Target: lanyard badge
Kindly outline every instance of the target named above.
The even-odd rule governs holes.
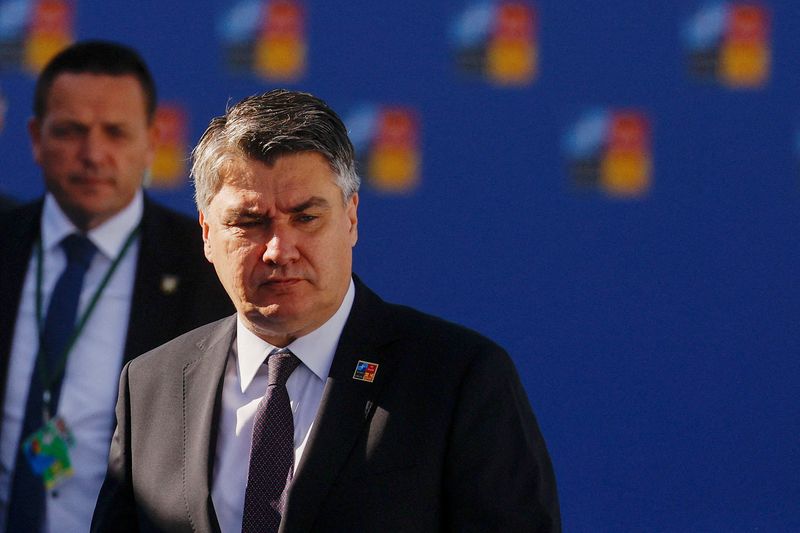
[[[25,439],[22,444],[22,448],[27,461],[33,472],[42,478],[45,487],[49,490],[62,481],[72,476],[73,472],[69,450],[75,443],[73,435],[62,418],[56,417],[46,422],[43,426]]]
[[[38,248],[37,261],[36,307],[37,323],[39,327],[40,347],[36,363],[38,374],[43,389],[42,402],[42,418],[44,423],[40,428],[24,438],[21,447],[25,457],[33,472],[41,478],[46,489],[51,489],[74,473],[70,457],[70,449],[76,444],[73,435],[63,418],[56,416],[52,417],[51,407],[54,402],[51,393],[54,385],[64,371],[69,353],[92,313],[100,297],[114,272],[133,242],[139,230],[138,226],[129,234],[121,251],[113,261],[91,299],[87,308],[77,322],[64,351],[60,356],[53,368],[47,368],[41,348],[43,316],[42,309],[42,245],[40,239]]]

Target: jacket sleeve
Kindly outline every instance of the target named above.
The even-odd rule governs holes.
[[[461,384],[448,445],[444,486],[446,530],[456,532],[502,531],[509,532],[561,532],[561,523],[555,478],[545,443],[513,363],[502,349],[492,345],[482,347],[474,357]]]
[[[128,372],[130,363],[124,366],[120,377],[119,392],[116,407],[116,427],[112,439],[106,476],[98,497],[91,526],[91,533],[116,533],[135,532],[139,530],[136,508],[131,480],[130,417],[130,401]]]

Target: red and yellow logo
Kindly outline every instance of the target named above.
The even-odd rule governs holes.
[[[770,77],[771,59],[770,17],[766,6],[751,2],[720,2],[706,6],[695,14],[685,25],[683,35],[688,52],[689,71],[699,79],[716,82],[732,88],[757,88],[766,84]]]
[[[720,53],[720,65],[719,72],[721,80],[726,84],[737,87],[751,87],[763,85],[768,80],[770,63],[769,22],[767,13],[764,8],[753,5],[734,5],[730,7],[728,27],[723,40]]]
[[[585,114],[574,124],[565,137],[564,150],[573,182],[583,188],[593,188],[601,190],[611,196],[630,198],[643,196],[651,188],[652,174],[651,129],[647,116],[640,111],[628,109],[595,109]]]
[[[307,60],[306,14],[303,5],[297,0],[243,0],[234,5],[221,19],[218,30],[221,39],[228,68],[233,71],[253,73],[265,79],[277,81],[295,81],[305,75]]]
[[[418,121],[414,112],[408,108],[396,107],[383,109],[377,127],[377,131],[369,157],[367,166],[370,183],[379,189],[390,192],[399,192],[410,189],[416,185],[419,175]]]
[[[507,2],[498,6],[495,23],[495,29],[488,45],[487,58],[487,73],[490,78],[501,84],[526,84],[532,81],[536,73],[538,52],[535,43],[535,14],[531,7],[522,3]]]
[[[303,9],[297,2],[289,0],[274,0],[265,6],[266,13],[262,22],[262,28],[256,45],[255,66],[256,72],[266,78],[280,80],[296,80],[304,74],[306,65],[306,50]]]
[[[538,53],[537,18],[535,9],[528,2],[516,1],[480,2],[472,4],[457,17],[454,23],[451,37],[456,51],[456,61],[462,71],[483,77],[489,81],[505,86],[518,86],[530,84],[538,74]]]
[[[623,110],[612,114],[609,130],[608,145],[602,160],[600,176],[601,187],[611,194],[619,196],[638,196],[647,191],[650,185],[651,165],[651,156],[649,142],[650,137],[648,121],[644,115],[635,111]]]
[[[3,67],[20,68],[37,75],[54,56],[73,42],[75,6],[72,0],[20,0],[0,13],[2,20],[0,27],[0,47],[3,53],[0,62]]]
[[[420,180],[421,166],[420,131],[420,120],[415,109],[405,106],[377,106],[367,105],[350,115],[346,121],[359,161],[359,167],[367,172],[363,179],[374,189],[389,193],[407,193],[414,189]]]
[[[184,183],[186,176],[186,162],[189,156],[188,139],[188,125],[187,114],[182,106],[175,104],[161,104],[156,112],[155,123],[158,133],[158,140],[156,144],[154,160],[151,169],[151,186],[161,188],[171,188],[180,186]]]

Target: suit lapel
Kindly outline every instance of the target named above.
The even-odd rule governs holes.
[[[392,361],[384,357],[382,347],[393,340],[392,326],[385,314],[386,304],[356,279],[356,298],[338,346],[325,387],[319,409],[300,463],[297,467],[288,498],[280,531],[300,532],[311,530],[320,507],[372,413],[377,399],[383,386],[391,377]],[[359,360],[377,364],[378,369],[373,382],[355,380],[354,375]]]
[[[160,289],[160,284],[164,271],[165,255],[169,255],[174,247],[164,240],[165,231],[169,231],[165,226],[156,207],[145,197],[141,227],[139,253],[136,263],[136,270],[129,322],[124,355],[126,362],[163,342],[164,336],[161,331],[175,331],[174,325],[183,310],[175,308],[170,299],[165,298]]]
[[[228,354],[234,341],[236,328],[236,318],[233,316],[223,321],[204,339],[198,342],[199,357],[184,366],[183,377],[184,495],[191,521],[195,526],[196,531],[219,531],[219,527],[213,507],[210,491],[222,386]]]

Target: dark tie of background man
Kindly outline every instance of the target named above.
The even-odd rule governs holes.
[[[44,407],[43,396],[48,387],[42,381],[43,377],[38,366],[42,365],[50,385],[49,392],[51,400],[49,411],[51,415],[57,413],[67,346],[74,332],[79,301],[85,275],[97,249],[89,239],[81,235],[73,234],[64,238],[61,243],[67,258],[67,265],[55,285],[40,337],[39,359],[32,375],[26,406],[25,416],[20,443],[44,424]],[[7,532],[40,531],[45,511],[45,496],[42,478],[32,471],[20,446],[18,450],[9,506]]]
[[[268,372],[268,384],[266,394],[258,406],[254,421],[247,486],[246,487],[242,529],[242,533],[278,532],[286,497],[286,492],[293,475],[294,461],[294,425],[288,392],[285,385],[288,378],[300,362],[288,349],[274,350],[267,358]]]

